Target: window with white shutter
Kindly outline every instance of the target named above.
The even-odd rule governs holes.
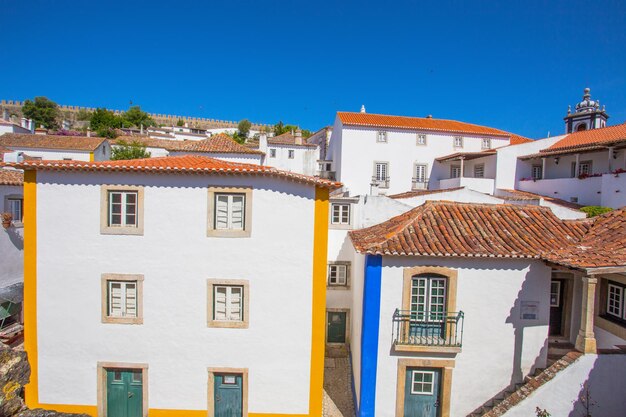
[[[143,291],[143,275],[131,274],[103,274],[102,279],[102,297],[103,295],[102,319],[102,323],[141,324],[143,321],[141,303],[141,299]]]
[[[415,167],[415,176],[414,181],[418,183],[422,183],[426,182],[426,179],[427,165],[423,164],[416,164]]]
[[[379,131],[378,133],[377,131],[377,142],[382,143],[386,143],[388,139],[387,138],[387,132],[383,131]]]
[[[328,286],[348,286],[348,281],[349,265],[345,263],[340,264],[330,264],[328,270]]]
[[[457,137],[454,137],[454,147],[457,148],[462,148],[463,146],[463,137],[459,136],[455,136]]]
[[[482,138],[481,147],[483,149],[491,149],[491,139],[489,138]]]
[[[382,188],[389,188],[389,162],[374,162],[374,169],[373,182],[377,185]]]
[[[143,235],[143,199],[144,191],[142,186],[125,186],[101,185],[101,234],[136,235]]]
[[[427,141],[426,135],[424,134],[417,134],[417,138],[416,143],[418,145],[426,145]]]
[[[207,236],[212,237],[249,237],[251,230],[250,226],[251,218],[252,196],[252,189],[248,187],[209,187],[209,196],[208,225]]]
[[[218,280],[210,279],[208,282],[208,327],[248,328],[248,309],[249,285],[247,280]]]
[[[108,196],[109,206],[108,215],[109,218],[108,227],[137,227],[138,199],[138,193],[135,191],[109,191]]]
[[[216,229],[238,230],[243,230],[245,222],[245,194],[215,194],[215,225]]]
[[[331,203],[331,224],[338,225],[350,225],[350,204],[340,203]]]

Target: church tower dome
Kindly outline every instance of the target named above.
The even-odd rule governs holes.
[[[609,117],[604,107],[600,108],[600,101],[591,99],[590,88],[585,88],[582,100],[576,104],[574,113],[571,112],[571,106],[568,106],[567,116],[564,118],[566,127],[566,133],[571,133],[577,131],[606,127],[606,122]]]

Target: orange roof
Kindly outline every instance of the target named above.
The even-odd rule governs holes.
[[[13,169],[7,169],[0,167],[0,185],[4,185],[19,186],[23,185],[23,172]]]
[[[11,148],[29,148],[52,149],[57,149],[81,151],[93,151],[99,147],[106,139],[101,137],[71,136],[55,135],[17,134],[13,133],[7,133],[0,136],[0,146]]]
[[[549,152],[596,145],[608,144],[618,142],[626,142],[626,123],[624,123],[619,125],[583,131],[571,133],[548,148],[541,152]]]
[[[264,153],[257,150],[253,150],[238,143],[228,136],[224,134],[219,134],[202,140],[188,140],[184,141],[176,140],[157,139],[143,136],[123,136],[116,139],[114,143],[119,144],[120,140],[127,142],[138,142],[147,147],[162,148],[174,152],[191,152],[214,153],[251,154],[257,154],[261,155]]]
[[[510,144],[517,144],[532,141],[530,139],[498,129],[462,122],[452,120],[386,115],[351,112],[338,112],[337,114],[342,124],[347,125],[392,128],[434,131],[465,134],[497,136],[511,138]]]
[[[24,170],[84,171],[127,172],[161,173],[210,174],[243,175],[255,175],[284,178],[304,183],[311,184],[332,189],[340,187],[341,183],[296,173],[279,170],[273,167],[230,162],[198,155],[181,155],[183,156],[147,158],[143,159],[92,162],[80,161],[55,161],[41,160],[25,161],[21,163],[11,165]]]

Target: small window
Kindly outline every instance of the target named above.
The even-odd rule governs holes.
[[[243,230],[245,223],[245,194],[227,194],[215,193],[215,228],[219,230]]]
[[[485,170],[484,164],[478,164],[474,166],[474,177],[477,178],[484,178],[484,168]]]
[[[8,197],[7,200],[7,211],[11,214],[13,223],[21,223],[23,220],[23,198]]]
[[[430,371],[412,371],[411,384],[411,394],[424,395],[433,395],[434,391],[434,372]]]
[[[389,188],[389,175],[388,177],[389,170],[389,162],[374,162],[374,173],[373,180],[374,184],[382,188]]]
[[[344,264],[330,264],[328,272],[328,286],[346,286],[347,284],[348,269],[348,265]]]
[[[419,145],[426,145],[427,143],[427,139],[425,134],[417,134],[417,139],[416,144]]]
[[[459,136],[455,136],[457,137],[454,137],[454,147],[457,148],[462,148],[463,146],[463,137]]]
[[[288,158],[290,159],[294,159],[295,155],[295,151],[293,150],[288,150]]]
[[[427,165],[423,164],[416,164],[415,167],[415,173],[414,182],[419,183],[425,183],[427,180],[426,175],[427,169]]]
[[[532,179],[537,180],[541,180],[543,176],[543,169],[542,165],[533,165],[532,168]]]
[[[138,201],[138,193],[135,191],[108,191],[108,227],[137,227]]]
[[[583,175],[592,175],[593,172],[592,167],[592,161],[581,161],[580,163],[579,161],[578,173],[574,172],[576,171],[576,162],[572,162],[571,167],[571,176],[572,178],[577,177]]]
[[[483,149],[491,149],[491,139],[489,138],[482,138],[481,147]]]
[[[557,281],[553,281],[551,282],[550,303],[550,307],[559,307],[560,305],[561,283],[562,282]]]
[[[379,131],[378,133],[377,131],[377,142],[382,143],[386,143],[388,139],[387,138],[387,132],[383,131]]]
[[[102,323],[108,323],[131,324],[141,324],[143,321],[142,313],[143,275],[129,274],[102,274]]]
[[[208,308],[207,327],[247,328],[249,323],[249,284],[247,280],[219,280],[209,279],[207,283],[208,287]]]
[[[102,201],[101,212],[101,234],[143,235],[143,187],[123,186],[115,186],[103,185],[101,188],[101,197]]]
[[[450,177],[453,178],[457,178],[461,177],[461,167],[458,165],[452,165],[451,168],[451,172]]]
[[[608,286],[607,309],[607,313],[611,315],[619,318],[623,318],[623,296],[624,292],[624,288],[616,285],[610,284]]]
[[[276,158],[276,149],[274,148],[270,148],[269,150],[269,154],[270,158]]]
[[[332,203],[331,207],[331,224],[340,225],[350,225],[350,204],[338,203]]]

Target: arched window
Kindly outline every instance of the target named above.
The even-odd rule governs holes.
[[[576,129],[578,131],[583,131],[587,130],[587,126],[586,123],[582,123],[578,125]]]

